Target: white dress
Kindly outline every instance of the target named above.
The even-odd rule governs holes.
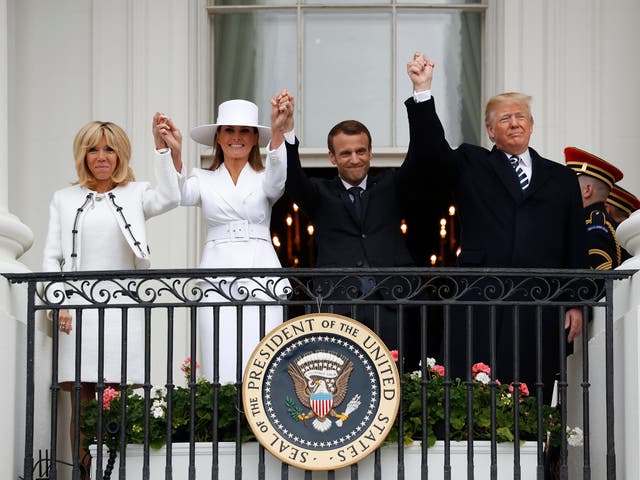
[[[82,226],[84,233],[80,238],[82,255],[78,262],[78,271],[103,270],[135,270],[135,257],[119,227],[117,222],[109,207],[104,194],[95,194],[94,199],[85,210]],[[121,371],[122,314],[120,309],[104,309],[104,372],[103,376],[105,383],[120,383]],[[127,362],[128,384],[142,384],[144,380],[144,338],[143,315],[141,309],[129,309],[127,317]],[[83,310],[81,378],[83,382],[97,382],[98,362],[98,310],[94,309]],[[73,381],[75,377],[75,346],[77,326],[75,312],[72,308],[73,328],[69,335],[60,332],[59,367],[59,382]],[[115,288],[107,281],[101,288],[107,288],[112,294]],[[85,303],[73,296],[68,301],[74,303]],[[116,298],[109,301],[111,305],[120,301]]]
[[[273,204],[283,195],[286,178],[286,151],[284,143],[276,150],[268,153],[264,170],[258,173],[246,164],[235,185],[224,163],[216,170],[193,169],[189,177],[182,182],[182,205],[200,205],[207,230],[207,239],[203,249],[200,268],[272,268],[281,266],[271,240],[270,229],[271,211]],[[219,307],[219,379],[221,383],[235,382],[237,377],[237,309],[233,307]],[[224,302],[226,297],[239,298],[244,287],[248,288],[248,300],[268,300],[273,298],[260,292],[269,280],[260,278],[239,281],[232,278],[216,278],[202,284],[203,289],[222,289],[223,295],[209,291],[203,301]],[[201,351],[201,372],[209,381],[213,381],[214,347],[214,317],[213,308],[207,307],[198,310],[198,329]],[[259,307],[242,307],[242,372],[259,339]],[[265,311],[265,332],[268,332],[283,321],[282,307],[266,306]],[[270,279],[277,282],[274,290],[277,295],[284,295],[290,286],[286,279]]]

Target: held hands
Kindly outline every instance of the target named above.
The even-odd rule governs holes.
[[[182,166],[181,154],[182,140],[182,133],[175,125],[172,120],[161,112],[156,112],[153,118],[152,125],[152,130],[156,149],[170,148],[172,157],[176,170],[180,173]]]
[[[433,72],[435,65],[423,54],[417,52],[414,53],[413,60],[407,63],[407,72],[413,84],[413,88],[415,92],[420,92],[428,90],[431,90],[431,85],[433,76]]]
[[[294,110],[295,104],[294,97],[284,88],[282,92],[273,97],[270,102],[272,107],[270,116],[272,133],[271,146],[271,150],[278,148],[284,139],[284,134],[293,130],[294,126]]]
[[[172,150],[181,149],[182,137],[182,133],[175,125],[171,119],[163,114],[164,113],[157,112],[153,118],[152,128],[156,149],[168,148]]]

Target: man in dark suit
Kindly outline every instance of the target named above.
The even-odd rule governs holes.
[[[287,144],[288,167],[287,172],[286,191],[314,225],[318,267],[407,267],[415,265],[400,228],[406,199],[412,196],[411,189],[417,185],[416,179],[422,175],[420,163],[425,157],[421,118],[426,105],[413,104],[407,105],[410,129],[410,153],[400,167],[372,176],[369,172],[372,155],[372,140],[368,129],[359,121],[347,120],[336,124],[328,134],[329,161],[337,167],[337,176],[329,179],[310,177],[303,171],[298,154],[298,142]],[[368,300],[393,299],[394,295],[402,296],[410,286],[411,280],[395,278],[381,286],[374,278],[347,281],[347,286],[332,294],[331,299],[367,296]],[[398,348],[397,328],[398,308],[382,307],[379,311],[380,326],[379,334],[390,349]],[[374,310],[361,308],[356,313],[357,319],[370,327],[374,327]],[[406,320],[404,332],[413,332],[412,339],[418,338],[419,327],[416,322],[410,329]],[[404,357],[420,355],[415,346],[405,348]],[[350,309],[338,312],[349,315]]]
[[[528,145],[533,127],[529,96],[515,93],[500,94],[488,101],[485,119],[487,132],[495,146],[490,150],[465,143],[454,149],[447,142],[443,128],[437,115],[431,89],[434,66],[425,56],[417,53],[407,67],[414,84],[415,101],[422,102],[428,107],[427,118],[422,133],[427,139],[429,151],[428,160],[430,172],[453,192],[461,225],[461,252],[458,258],[459,265],[466,267],[486,267],[587,268],[585,230],[579,186],[575,174],[563,165],[543,158]],[[514,379],[514,344],[513,331],[515,316],[510,308],[499,310],[497,341],[497,375],[503,383],[517,380],[532,383],[536,381],[536,323],[533,309],[521,309],[519,313],[519,378]],[[463,335],[452,334],[451,359],[452,376],[468,377],[467,365],[477,361],[489,362],[489,322],[481,315],[474,315],[473,357],[468,363]],[[553,376],[558,370],[559,361],[558,316],[557,309],[551,309],[555,315],[545,316],[542,333],[544,394],[546,399],[550,398],[553,385]],[[570,307],[566,312],[564,321],[570,343],[582,331],[582,310]],[[454,320],[453,332],[465,332],[462,317]]]

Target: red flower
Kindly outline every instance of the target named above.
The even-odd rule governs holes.
[[[114,389],[110,387],[108,387],[104,390],[103,395],[103,407],[106,411],[110,408],[110,404],[113,399],[118,397],[119,396],[119,392]]]
[[[445,377],[444,376],[445,374],[445,370],[444,366],[440,365],[434,365],[434,367],[430,370],[434,373],[439,376]]]
[[[396,350],[390,350],[390,354],[394,361],[397,362],[399,357],[398,356],[398,351]]]
[[[491,370],[489,366],[481,362],[477,363],[472,366],[472,375],[475,379],[475,376],[479,373],[486,373],[490,378],[491,372]]]
[[[527,385],[524,382],[519,385],[519,392],[522,397],[528,397],[530,393]],[[510,384],[508,389],[510,393],[514,393],[514,388],[513,384],[514,383]]]

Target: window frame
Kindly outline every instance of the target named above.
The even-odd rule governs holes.
[[[392,21],[392,35],[393,43],[391,47],[392,64],[397,66],[397,12],[409,10],[430,10],[436,12],[454,11],[459,12],[474,12],[484,14],[486,23],[486,14],[489,8],[486,0],[473,3],[457,3],[453,2],[441,3],[426,2],[420,3],[410,3],[391,0],[387,3],[342,3],[328,2],[308,4],[301,0],[296,0],[295,3],[286,4],[234,5],[206,5],[206,10],[211,34],[213,34],[213,21],[215,16],[221,14],[242,14],[266,11],[281,11],[296,12],[296,35],[298,40],[296,47],[296,86],[297,90],[296,119],[302,119],[301,112],[304,107],[304,74],[303,70],[304,36],[303,13],[315,11],[333,12],[340,11],[371,11],[391,13]],[[400,165],[406,153],[406,147],[399,146],[385,147],[374,146],[372,167],[396,167]],[[327,166],[327,150],[323,147],[300,147],[300,157],[304,167],[315,168]],[[391,137],[393,145],[397,145],[397,125],[398,121],[396,109],[391,108]],[[397,96],[397,77],[393,74],[391,87],[391,102],[394,107],[399,100]],[[296,123],[296,133],[303,138],[305,125]],[[210,105],[210,111],[215,112],[216,105]],[[209,42],[210,49],[214,42]],[[211,100],[216,97],[212,93]],[[211,51],[208,58],[212,58]]]

